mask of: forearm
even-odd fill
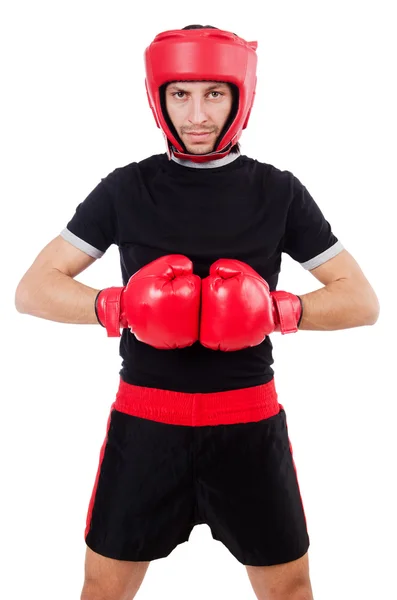
[[[16,307],[19,312],[57,322],[79,324],[98,324],[95,312],[95,298],[99,291],[81,283],[53,268],[41,276],[39,282],[32,279],[21,283],[17,291],[15,301]]]
[[[371,288],[359,288],[344,278],[333,282],[316,291],[303,295],[299,294],[303,304],[303,314],[299,330],[324,330],[328,331],[352,328],[372,324],[376,322],[379,310],[379,304],[376,296]]]

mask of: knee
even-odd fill
[[[81,593],[80,600],[106,600],[107,596],[106,591],[96,584],[92,582],[85,581],[84,585]]]
[[[298,592],[298,595],[294,596],[294,600],[313,600],[313,595],[310,587],[306,587]]]
[[[125,600],[126,596],[118,594],[116,596],[114,590],[112,593],[109,589],[105,589],[102,585],[97,582],[93,581],[87,581],[86,579],[81,593],[80,600]]]
[[[300,581],[302,582],[297,582],[288,589],[283,591],[280,597],[276,596],[274,598],[280,598],[280,600],[313,600],[313,596],[310,581]]]
[[[84,586],[80,598],[80,600],[104,600],[105,596],[101,594],[98,594],[98,591],[96,590],[91,589],[86,586]]]

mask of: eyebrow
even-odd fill
[[[219,88],[223,86],[227,86],[227,84],[223,82],[215,82],[215,83],[205,88],[205,91],[210,91]],[[168,90],[173,90],[184,91],[186,90],[182,86],[175,84],[171,84],[168,86]],[[190,81],[186,81],[186,83],[191,83]]]

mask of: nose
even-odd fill
[[[188,120],[193,124],[197,124],[205,122],[207,120],[207,116],[205,110],[204,99],[201,97],[196,97],[192,95],[189,109],[189,113]]]

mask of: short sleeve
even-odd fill
[[[74,215],[60,235],[66,240],[92,257],[97,259],[102,257],[111,244],[116,243],[116,218],[114,205],[110,191],[102,179],[101,181],[83,201],[77,207]]]
[[[325,218],[319,207],[304,185],[294,176],[294,192],[288,212],[282,250],[308,270],[314,269],[341,252],[344,248],[332,231],[330,223]]]

